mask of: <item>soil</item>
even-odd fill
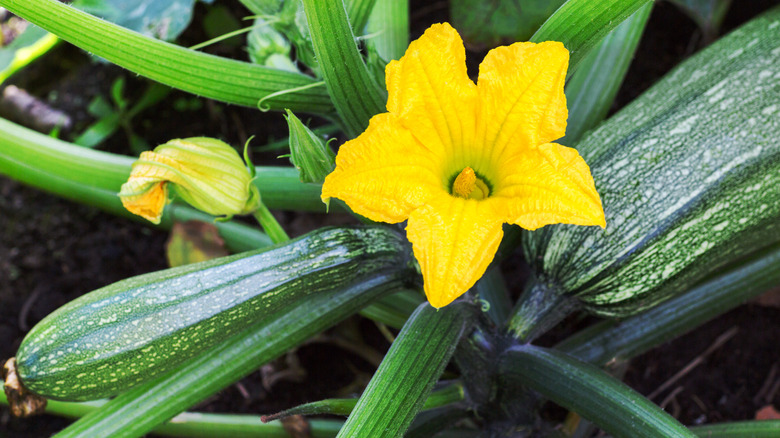
[[[0,359],[13,356],[25,332],[52,310],[82,294],[121,279],[167,267],[164,255],[167,233],[62,200],[0,177],[0,350]],[[630,361],[624,381],[644,394],[651,394],[710,347],[724,332],[732,336],[653,400],[688,425],[752,419],[760,408],[773,404],[780,409],[780,355],[780,309],[748,303],[686,335]],[[195,408],[208,412],[269,413],[307,401],[359,393],[371,374],[374,364],[325,340],[304,345],[293,354],[249,376]],[[257,111],[204,100],[199,104],[185,93],[173,92],[161,104],[134,119],[134,130],[151,144],[163,143],[171,136],[211,135],[239,145],[255,134],[254,145],[286,136],[286,125],[281,116],[259,118]],[[79,132],[92,120],[85,108],[94,96],[107,94],[115,78],[125,77],[128,90],[143,90],[146,82],[111,65],[93,63],[80,51],[64,44],[47,57],[35,63],[27,74],[12,78],[11,82],[66,112],[74,119],[74,132]],[[694,23],[669,3],[658,2],[613,111],[630,101],[675,65],[698,49],[702,38]],[[13,419],[6,409],[0,406],[0,437],[44,437],[64,428],[70,421],[48,415],[27,420]],[[370,322],[355,318],[329,332],[328,336],[348,337],[360,332],[366,352],[383,354],[389,345]],[[723,27],[726,32],[779,2],[775,0],[756,0],[733,6]],[[446,2],[437,2],[423,11],[421,2],[413,2],[411,10],[424,12],[413,15],[412,33],[415,38],[432,22],[447,20]],[[280,218],[296,236],[323,223],[323,215],[280,214]],[[519,294],[525,275],[517,272],[518,255],[504,263],[513,293]],[[130,149],[124,132],[111,137],[107,150],[128,154]],[[256,163],[282,165],[276,153],[256,154]],[[182,35],[182,45],[201,41],[200,29],[193,29]],[[241,57],[241,53],[224,47],[216,49],[222,55]],[[205,5],[198,4],[194,23],[203,17]],[[485,52],[468,53],[469,58],[479,61]]]

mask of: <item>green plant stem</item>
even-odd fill
[[[436,380],[443,371],[454,351],[458,340],[466,327],[470,326],[475,313],[468,303],[461,301],[436,310],[427,303],[421,304],[404,326],[369,383],[341,431],[337,437],[401,436],[421,409]]]
[[[297,112],[308,112],[327,115],[334,111],[327,92],[320,87],[307,88],[283,94],[279,91],[303,88],[316,82],[313,78],[297,73],[279,70],[202,53],[148,37],[85,13],[55,0],[0,0],[0,6],[75,45],[138,74],[173,87],[198,95],[230,103],[253,107],[261,100],[272,94],[275,96],[264,101],[264,105],[275,110],[290,109]]]
[[[520,342],[525,343],[531,342],[537,337],[547,331],[577,308],[576,299],[565,295],[564,291],[556,283],[537,278],[528,284],[511,315],[508,325],[508,329],[511,335]]]
[[[347,18],[347,14],[342,0],[303,0],[304,8],[308,23],[314,50],[329,94],[337,112],[344,124],[348,135],[353,138],[365,130],[371,116],[385,111],[386,94],[372,78],[359,52]]]
[[[280,422],[262,423],[260,416],[252,415],[237,415],[185,412],[176,416],[168,422],[155,427],[152,432],[158,435],[174,437],[193,438],[223,438],[227,436],[231,438],[289,438],[289,435]],[[107,401],[100,401],[79,403],[48,400],[45,413],[64,417],[77,419],[101,408]],[[317,437],[321,438],[334,437],[343,425],[343,421],[314,419],[308,421],[312,432],[311,437]],[[4,393],[0,391],[0,404],[9,405]]]
[[[365,27],[371,13],[375,6],[376,0],[346,0],[346,10],[352,30],[357,34],[361,34],[364,27]]]
[[[294,415],[311,415],[324,414],[348,416],[353,410],[357,404],[358,398],[350,398],[348,399],[327,399],[300,405],[290,409],[285,410],[275,414],[262,417],[266,421],[275,420]],[[422,407],[423,411],[432,409],[459,402],[464,400],[464,396],[463,385],[457,382],[438,390],[432,392],[425,401]]]
[[[596,44],[622,22],[650,0],[569,0],[560,7],[537,31],[531,38],[531,42],[561,41],[570,53],[568,78],[576,71],[579,64]]]
[[[604,364],[614,359],[629,359],[699,326],[709,320],[780,284],[780,245],[776,244],[723,271],[721,275],[703,282],[689,292],[669,300],[644,312],[621,321],[605,321],[580,332],[558,344],[556,348],[590,363]]]
[[[558,142],[565,145],[574,145],[585,132],[593,128],[604,119],[610,108],[627,72],[653,7],[653,2],[648,2],[600,41],[582,61],[577,71],[566,84],[566,94],[569,113],[566,130],[566,136]]]
[[[761,420],[759,421],[746,421],[707,425],[691,427],[691,431],[701,438],[777,438],[780,434],[780,420]]]
[[[685,437],[694,437],[694,435],[667,413],[640,394],[598,368],[557,351],[528,345],[512,347],[505,352],[499,364],[499,375],[511,385],[526,385],[556,403],[579,414],[615,436],[628,438]]]
[[[168,374],[142,384],[115,398],[98,410],[84,417],[58,434],[56,438],[75,438],[109,436],[113,438],[140,437],[158,425],[229,385],[314,335],[344,319],[375,299],[400,288],[402,283],[397,273],[375,275],[371,280],[359,281],[342,291],[312,296],[292,307],[278,312],[272,320],[252,326],[199,355]]]
[[[121,205],[115,195],[128,177],[135,158],[126,156],[88,149],[47,136],[0,118],[0,173],[37,188],[80,202],[100,207],[113,213],[123,215]],[[291,167],[269,167],[257,167],[257,178],[253,181],[263,195],[263,201],[268,208],[325,212],[325,206],[320,199],[321,187],[316,184],[305,184],[300,182],[297,171]],[[80,187],[80,193],[73,193],[67,186]],[[340,207],[334,202],[334,210]]]
[[[257,210],[253,211],[253,215],[269,237],[276,244],[288,241],[290,238],[267,207],[261,202]]]
[[[374,47],[379,55],[386,61],[401,59],[409,44],[409,0],[376,0],[376,4],[368,20],[367,27],[367,33],[371,36],[367,40],[368,44]]]
[[[370,319],[384,324],[394,328],[399,329],[405,324],[409,317],[420,304],[426,300],[420,292],[412,290],[402,290],[397,293],[379,300],[371,305],[360,311],[361,315]]]

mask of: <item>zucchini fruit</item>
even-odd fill
[[[191,357],[239,331],[312,294],[333,291],[382,275],[401,279],[414,274],[409,244],[403,236],[389,227],[366,227],[324,228],[289,242],[269,248],[130,278],[89,293],[63,306],[38,323],[24,339],[16,355],[19,377],[27,389],[46,398],[78,401],[108,397],[169,370]]]
[[[726,36],[680,65],[637,99],[584,138],[576,147],[589,164],[605,209],[607,229],[559,225],[524,234],[524,251],[536,274],[538,297],[552,289],[556,295],[574,297],[590,311],[607,316],[622,316],[636,313],[687,289],[730,262],[780,240],[780,8],[776,8]]]

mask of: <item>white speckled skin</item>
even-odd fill
[[[679,66],[651,89],[583,139],[576,147],[590,165],[607,217],[607,229],[558,225],[524,234],[525,252],[540,279],[580,298],[592,312],[616,316],[634,313],[689,288],[692,284],[731,261],[780,240],[780,24],[780,11],[776,10],[740,28]]]
[[[24,340],[16,356],[20,377],[27,388],[47,398],[67,400],[88,400],[108,397],[167,370],[251,324],[261,321],[282,307],[313,294],[331,291],[393,271],[400,276],[410,275],[409,259],[411,251],[404,237],[389,227],[354,227],[350,228],[324,228],[287,243],[266,249],[131,278],[91,292],[58,309],[33,328]]]

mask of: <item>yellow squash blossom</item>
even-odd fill
[[[124,206],[127,210],[156,224],[160,222],[164,208],[169,199],[168,193],[169,187],[185,201],[194,207],[216,216],[229,216],[252,213],[259,206],[260,198],[258,190],[252,183],[252,176],[243,161],[233,147],[219,140],[203,137],[175,139],[157,147],[154,151],[143,152],[134,164],[128,181],[122,185],[119,195]]]
[[[365,132],[342,146],[336,158],[336,169],[324,180],[322,200],[334,197],[344,200],[355,212],[376,221],[397,223],[408,219],[407,233],[424,279],[424,290],[431,305],[438,308],[448,304],[468,290],[482,276],[494,256],[502,236],[502,223],[516,224],[530,230],[556,223],[606,226],[603,208],[588,167],[576,150],[550,142],[564,136],[568,113],[563,88],[570,55],[560,42],[518,43],[491,50],[480,65],[477,85],[467,75],[464,46],[458,33],[446,23],[434,25],[410,45],[403,58],[387,65],[388,112],[374,116]]]

